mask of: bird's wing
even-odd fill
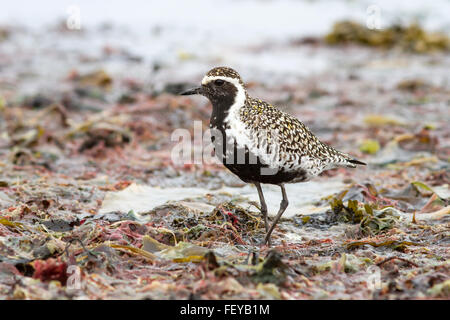
[[[325,167],[346,166],[355,167],[355,164],[363,164],[350,156],[335,149],[322,142],[300,121],[294,117],[261,100],[251,99],[245,109],[241,116],[244,121],[253,133],[258,135],[258,138],[267,149],[276,145],[279,150],[280,157],[287,162],[291,162],[306,157],[309,159],[320,162]]]

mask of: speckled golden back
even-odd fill
[[[296,118],[259,99],[255,99],[249,97],[240,112],[241,121],[245,122],[245,126],[255,134],[262,132],[266,135],[268,144],[273,143],[274,135],[278,134],[279,151],[281,156],[285,153],[285,157],[293,159],[295,155],[300,157],[305,156],[320,160],[325,164],[332,162],[346,162],[352,158],[321,142],[303,123]]]

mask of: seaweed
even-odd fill
[[[325,42],[331,45],[354,44],[387,49],[398,48],[404,51],[424,54],[439,51],[448,51],[450,48],[450,41],[446,34],[438,32],[427,32],[415,22],[408,26],[394,25],[382,30],[370,29],[363,25],[353,21],[342,21],[334,24],[332,31],[325,36]]]
[[[285,282],[290,269],[281,259],[281,254],[274,250],[270,250],[265,259],[254,268],[254,271],[251,276],[252,280],[257,283],[271,283],[279,285]]]
[[[346,248],[348,249],[352,249],[357,247],[366,245],[370,245],[377,248],[380,247],[389,247],[395,250],[402,251],[408,246],[418,246],[421,244],[409,241],[389,240],[385,240],[387,241],[378,242],[378,243],[374,241],[360,241],[350,242],[346,244]]]
[[[342,200],[338,198],[334,198],[330,203],[332,211],[336,220],[340,222],[351,223],[358,223],[361,234],[365,236],[374,235],[385,232],[395,226],[399,220],[399,216],[394,208],[390,207],[386,207],[382,209],[377,209],[369,204],[364,204],[360,203],[356,200],[348,200],[347,206],[344,205]]]
[[[246,61],[262,53],[261,60],[280,56],[283,65],[268,63],[256,73],[249,67],[241,70],[254,80],[246,86],[256,95],[264,97],[298,118],[326,143],[368,164],[356,169],[338,168],[324,172],[307,183],[287,185],[290,204],[274,231],[272,248],[262,244],[265,228],[255,187],[240,180],[216,162],[196,161],[200,147],[211,140],[206,136],[211,110],[207,101],[177,96],[183,87],[189,88],[204,67],[199,58],[220,61],[220,50],[184,55],[180,61],[167,64],[157,53],[142,57],[129,46],[133,31],[124,33],[113,24],[107,30],[86,28],[76,34],[79,51],[60,44],[48,50],[47,41],[38,41],[44,35],[54,43],[72,41],[65,26],[49,30],[0,27],[0,41],[8,47],[21,49],[2,52],[0,91],[0,299],[423,299],[448,299],[449,263],[449,129],[447,118],[449,90],[446,78],[449,61],[447,36],[438,38],[416,25],[370,31],[362,25],[348,24],[338,26],[327,47],[319,38],[304,39],[300,47],[288,38],[253,46],[243,42],[235,47],[236,61]],[[192,161],[180,164],[173,161],[173,132],[179,128],[194,135]],[[270,221],[279,209],[279,187],[263,185]],[[167,45],[164,37],[174,33],[159,32],[160,49]],[[98,37],[115,38],[114,44],[104,46]],[[371,288],[373,276],[379,276],[379,287]],[[155,67],[142,77],[136,71],[148,70],[148,65]],[[185,57],[189,60],[187,68],[178,68]],[[295,61],[295,68],[284,68]]]

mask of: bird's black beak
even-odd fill
[[[185,91],[179,94],[182,95],[189,95],[202,94],[203,90],[202,92],[202,87],[199,87],[195,88]]]

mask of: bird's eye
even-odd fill
[[[221,79],[218,79],[214,81],[214,84],[218,86],[222,86],[223,85],[225,81]]]

